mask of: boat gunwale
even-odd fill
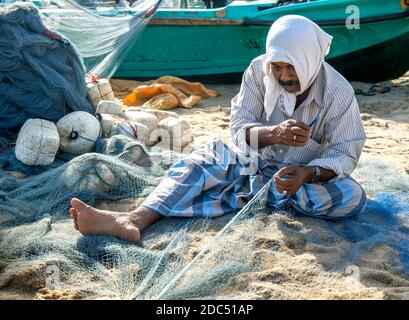
[[[267,20],[245,19],[225,19],[221,18],[217,19],[209,18],[152,18],[148,25],[195,25],[199,26],[214,25],[231,25],[254,26],[271,26],[275,20]],[[360,21],[361,24],[373,23],[385,21],[396,20],[409,17],[409,10],[403,12],[389,15],[373,17],[363,18]],[[320,26],[334,26],[345,25],[345,19],[340,20],[331,20],[313,21]]]
[[[385,21],[396,20],[409,17],[409,10],[403,12],[389,15],[373,17],[363,18],[360,19],[360,24],[372,23]],[[337,20],[331,20],[313,21],[317,24],[321,26],[330,26],[345,25],[345,19],[341,19]],[[260,20],[244,19],[243,21],[248,25],[272,25],[270,24],[275,21],[271,20]]]

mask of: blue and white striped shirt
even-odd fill
[[[307,98],[294,112],[291,118],[302,121],[311,126],[312,130],[311,139],[304,147],[295,147],[278,144],[254,150],[245,142],[245,132],[247,128],[258,126],[267,126],[276,125],[290,118],[278,104],[274,110],[269,121],[267,120],[264,108],[264,97],[265,89],[263,81],[264,74],[263,69],[263,54],[253,60],[250,65],[244,73],[240,91],[232,100],[230,127],[231,138],[233,143],[246,153],[256,153],[260,158],[270,160],[274,165],[281,167],[289,165],[296,166],[317,166],[334,171],[339,178],[351,174],[356,167],[366,139],[364,128],[360,115],[359,107],[356,100],[353,89],[346,79],[328,64],[324,62]]]

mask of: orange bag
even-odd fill
[[[215,91],[206,89],[201,83],[190,83],[182,79],[168,76],[164,76],[152,82],[148,85],[142,85],[135,88],[132,93],[125,97],[123,104],[129,106],[143,106],[147,108],[165,110],[169,110],[178,107],[190,108],[197,104],[202,98],[213,97],[219,95]],[[171,94],[174,98],[170,97]],[[178,103],[176,105],[176,99]]]

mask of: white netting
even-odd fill
[[[160,4],[162,0],[147,0],[135,2],[132,7],[124,7],[121,3],[117,4],[114,2],[85,0],[87,1],[61,0],[49,0],[33,2],[38,6],[44,22],[51,28],[63,35],[73,43],[86,64],[88,73],[108,78],[112,76],[123,60],[126,55],[127,51],[137,39],[144,26],[148,23],[152,15]]]

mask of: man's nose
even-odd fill
[[[292,80],[290,73],[284,69],[284,70],[281,71],[280,78],[281,81],[286,82]]]

